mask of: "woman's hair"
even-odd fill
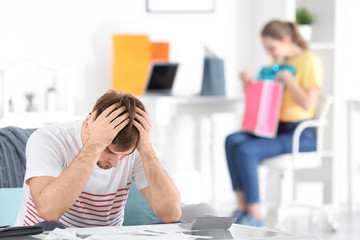
[[[118,108],[125,106],[126,110],[118,116],[120,116],[128,112],[130,121],[117,135],[113,140],[112,144],[116,145],[116,151],[126,151],[130,149],[137,144],[139,137],[139,133],[137,129],[133,124],[134,121],[138,121],[135,118],[136,111],[136,107],[140,108],[141,110],[145,111],[145,107],[137,98],[130,94],[119,92],[113,90],[109,90],[102,96],[98,99],[93,109],[93,113],[96,109],[97,113],[96,119],[105,109],[116,103],[120,103],[119,104]]]
[[[265,25],[261,32],[261,36],[264,37],[270,37],[277,40],[283,40],[284,37],[289,36],[294,43],[304,50],[308,49],[308,47],[306,43],[301,36],[298,30],[296,23],[284,21],[274,20],[272,21],[271,21]]]

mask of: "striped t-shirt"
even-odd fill
[[[117,167],[106,170],[102,169],[96,165],[93,172],[78,198],[74,203],[61,217],[59,221],[67,227],[115,226],[121,226],[124,218],[124,209],[128,195],[132,179],[140,190],[148,185],[143,167],[141,157],[137,150],[121,161]],[[27,180],[33,177],[42,176],[48,176],[57,177],[67,168],[83,146],[81,139],[81,126],[84,120],[84,119],[73,122],[61,124],[49,125],[39,129],[31,135],[27,143],[26,153],[27,165],[24,182],[24,192],[22,204],[18,214],[16,226],[28,225],[33,225],[44,220],[38,214],[31,196]]]

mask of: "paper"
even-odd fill
[[[190,235],[183,233],[184,229],[177,224],[160,224],[158,225],[143,225],[139,226],[119,227],[105,227],[83,228],[76,228],[58,229],[58,228],[51,232],[46,236],[45,240],[80,240],[84,239],[89,240],[99,240],[126,239],[132,240],[143,239],[172,239],[176,240],[197,239],[211,239],[213,238],[208,236]]]
[[[81,240],[83,239],[78,237],[77,238],[75,229],[69,229],[71,228],[65,229],[61,229],[57,228],[55,229],[47,235],[45,239],[48,240]]]

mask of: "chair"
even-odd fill
[[[313,212],[320,211],[326,218],[329,230],[333,231],[337,231],[337,225],[323,207],[300,204],[295,202],[296,188],[295,179],[295,170],[317,168],[322,166],[324,129],[328,122],[327,117],[329,111],[332,103],[332,97],[328,96],[320,95],[318,99],[318,104],[314,119],[307,120],[298,125],[294,133],[292,141],[293,145],[293,149],[292,153],[284,154],[266,159],[260,163],[260,168],[265,168],[270,173],[276,171],[280,173],[281,181],[285,180],[285,175],[287,174],[291,191],[285,191],[288,193],[289,203],[280,202],[277,206],[277,223],[279,228],[284,229],[287,214],[290,208],[294,208],[303,207],[310,208]],[[316,128],[317,145],[315,151],[307,152],[299,152],[300,136],[304,129],[312,127]]]

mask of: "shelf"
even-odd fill
[[[49,124],[59,122],[64,122],[69,121],[74,119],[74,117],[71,113],[67,112],[20,112],[18,113],[8,113],[2,118],[0,118],[0,127],[11,126],[16,126],[24,128],[37,128],[42,126],[46,124]]]
[[[332,42],[310,42],[309,44],[309,48],[312,50],[334,50],[335,48],[335,44]]]

